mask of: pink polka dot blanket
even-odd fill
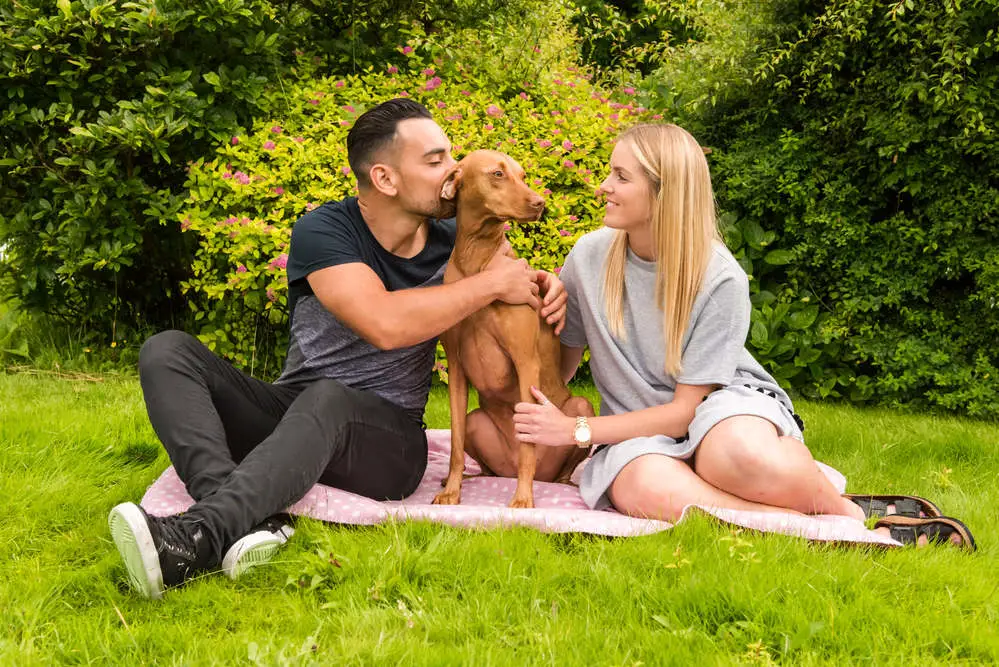
[[[629,517],[613,510],[593,511],[584,504],[576,487],[562,484],[534,482],[535,509],[511,509],[506,506],[514,494],[516,479],[489,477],[467,479],[463,484],[461,504],[456,506],[432,505],[432,501],[448,471],[450,446],[450,430],[428,430],[429,452],[428,466],[422,482],[414,494],[401,501],[377,501],[317,483],[302,499],[289,508],[290,513],[333,523],[371,525],[390,520],[427,520],[467,528],[489,528],[502,526],[523,525],[545,532],[578,532],[612,536],[639,536],[666,530],[673,526],[670,522]],[[897,542],[867,529],[861,521],[839,516],[807,516],[688,506],[681,517],[680,522],[692,512],[703,512],[731,525],[767,532],[786,534],[823,542],[846,542],[897,546]],[[153,515],[167,515],[185,511],[193,502],[171,466],[150,487],[142,500],[142,506]],[[831,467],[819,465],[841,493],[845,488],[845,478]],[[466,456],[466,474],[479,473],[478,464]],[[577,482],[580,477],[585,460],[572,476]]]

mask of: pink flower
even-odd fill
[[[315,106],[319,104],[319,100],[317,99],[311,99],[307,101],[309,102],[308,103]]]
[[[283,128],[280,126],[276,125],[271,128],[271,132],[275,134],[280,134],[283,132]]]
[[[303,138],[305,137],[296,137],[295,136],[294,141],[298,143],[303,143],[305,139]]]
[[[413,52],[413,48],[408,45],[401,48],[401,52],[405,55],[407,55]]]
[[[351,105],[344,105],[343,104],[342,109],[350,113],[355,113],[355,108]]]
[[[562,267],[555,267],[554,269],[554,273],[557,275],[561,273]]]
[[[307,202],[305,207],[307,211],[311,211],[318,207],[317,206],[316,204],[312,202]]]
[[[191,226],[192,222],[190,218],[191,217],[185,217],[185,218],[181,223],[181,227],[182,231],[187,231]]]
[[[575,222],[579,220],[578,216],[572,215],[571,214],[568,218],[571,222]]]
[[[661,115],[663,114],[655,114],[651,117],[656,120],[661,120],[663,116]]]
[[[231,139],[231,145],[235,146],[239,144],[239,140],[240,141],[238,136],[233,136]]]
[[[436,71],[432,68],[427,68],[422,71],[423,74],[428,77],[432,77]]]
[[[508,137],[507,140],[507,142],[511,144],[515,144],[519,142],[518,141],[516,138],[512,137]]]
[[[340,168],[343,175],[348,175],[352,172],[349,166],[344,166]]]
[[[557,128],[556,128],[552,130],[552,134],[559,135],[557,134],[561,134],[561,130]]]
[[[498,106],[494,105],[490,105],[486,110],[487,114],[494,117],[500,117],[504,115],[504,112]]]
[[[276,147],[273,141],[267,140],[263,145],[263,149],[266,150],[272,150]]]
[[[542,194],[546,195],[551,195],[552,193],[552,191],[551,190],[546,188],[543,192]]]
[[[237,265],[236,273],[239,273],[237,274],[245,273],[247,272],[247,268],[242,264]]]
[[[575,163],[571,160],[566,160],[562,162],[563,166],[567,168],[571,168],[575,167]]]
[[[559,232],[560,236],[565,237],[571,236],[571,232],[568,232],[570,231],[564,229],[560,229]]]
[[[399,71],[397,67],[393,65],[391,65],[387,68],[387,72],[390,74],[395,74]]]
[[[562,142],[562,147],[567,151],[572,150],[573,146],[573,144],[570,140],[566,139]]]
[[[272,287],[271,289],[269,286],[266,291],[266,296],[270,302],[276,302],[278,298]]]
[[[449,116],[445,117],[445,120],[450,121],[462,120],[463,116],[460,114],[456,114]]]
[[[453,148],[454,152],[459,153],[463,150],[463,146],[461,145],[454,145]]]
[[[271,269],[285,269],[287,265],[287,259],[288,257],[286,253],[283,253],[274,259],[268,264]]]
[[[512,229],[510,223],[506,222],[503,227],[503,232],[508,231]]]
[[[533,50],[536,53],[540,53],[541,51],[539,47],[534,45]]]
[[[436,108],[443,109],[447,107],[446,103],[442,101],[438,101],[436,104]]]
[[[625,87],[624,89],[623,87],[623,92],[628,95],[634,95],[636,92],[635,88],[631,87]]]
[[[424,90],[429,91],[435,90],[437,88],[441,85],[442,81],[440,77],[434,77],[428,80],[424,86]]]
[[[536,178],[533,180],[533,184],[536,185],[542,185],[542,183],[543,183],[541,179]]]
[[[470,91],[465,90],[461,90],[463,91],[460,91],[460,94],[467,97],[471,95]]]
[[[543,148],[547,148],[552,146],[552,142],[549,140],[545,139],[538,142],[539,146]]]
[[[340,122],[339,120],[339,125],[345,127],[350,125],[350,121],[346,120],[341,120]]]
[[[491,124],[487,124],[483,127],[486,131],[490,131],[494,129],[494,126]]]
[[[228,171],[227,171],[222,174],[222,178],[224,179],[228,179],[232,178],[232,173]]]
[[[528,100],[529,98],[526,92],[522,92],[518,95],[521,99]]]
[[[552,82],[556,85],[563,85],[563,81],[559,78],[555,78]]]
[[[410,93],[409,92],[404,90],[405,91],[401,91],[399,94],[400,97],[409,97],[410,95]]]
[[[248,175],[240,171],[238,171],[234,174],[234,178],[241,184],[246,185],[250,183],[250,179]]]
[[[335,88],[342,88],[345,86],[345,82],[342,80],[338,80],[334,85]]]
[[[272,189],[273,193],[277,195],[282,195],[286,192],[285,191],[283,187],[276,187]]]

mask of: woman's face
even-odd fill
[[[640,231],[651,223],[653,200],[653,193],[651,185],[635,155],[632,144],[627,141],[618,141],[613,150],[610,161],[610,173],[600,186],[598,192],[605,196],[606,204],[604,223],[608,227],[625,231]]]

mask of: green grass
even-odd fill
[[[846,473],[851,491],[902,491],[923,494],[971,525],[981,546],[976,555],[945,549],[887,551],[815,545],[783,536],[740,533],[699,516],[657,536],[621,539],[541,534],[525,529],[474,532],[418,522],[359,528],[304,522],[277,562],[234,583],[218,575],[207,576],[152,603],[132,595],[106,528],[107,511],[117,502],[137,500],[168,463],[147,421],[136,379],[112,376],[96,382],[0,374],[0,664],[77,663],[118,664],[549,664],[622,665],[767,663],[807,664],[878,664],[995,663],[999,657],[996,509],[999,505],[999,426],[960,419],[898,415],[887,411],[800,404],[815,455]],[[437,391],[427,419],[432,427],[447,426],[446,396]]]

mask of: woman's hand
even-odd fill
[[[561,446],[575,444],[573,434],[576,422],[575,418],[567,416],[554,406],[542,392],[535,387],[531,387],[531,391],[538,403],[519,402],[515,406],[514,421],[516,436],[519,441],[546,446]]]

